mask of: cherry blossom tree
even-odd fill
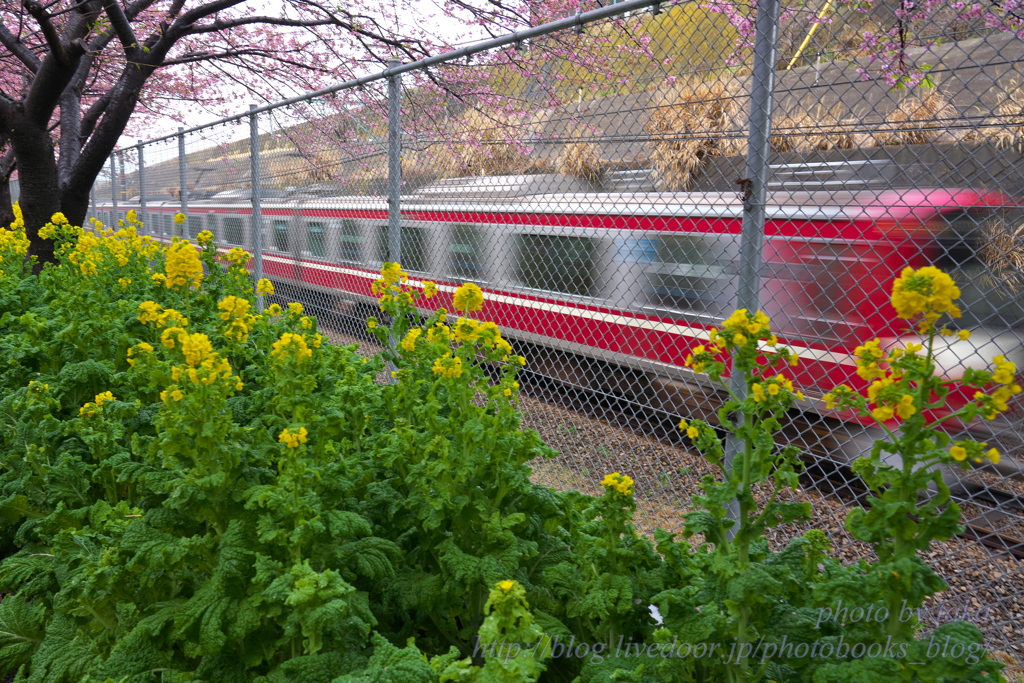
[[[245,0],[215,0],[199,3],[182,0],[51,0],[43,4],[35,0],[0,0],[0,225],[11,221],[8,181],[15,170],[21,186],[20,202],[33,255],[42,263],[53,259],[53,243],[38,239],[37,232],[55,212],[63,212],[72,223],[85,220],[91,186],[135,113],[152,111],[170,98],[211,105],[223,100],[224,81],[276,98],[272,93],[313,87],[339,78],[338,64],[357,65],[352,56],[379,61],[398,55],[410,59],[424,55],[432,47],[428,41],[397,35],[388,28],[387,17],[354,1],[341,10],[318,0],[281,0],[273,14],[261,14],[261,8]]]

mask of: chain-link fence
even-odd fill
[[[1000,354],[1024,367],[1024,204],[1024,44],[994,9],[965,12],[957,6],[876,3],[870,11],[828,0],[791,7],[763,0],[758,11],[725,2],[677,3],[631,0],[388,71],[117,153],[94,189],[93,214],[106,223],[135,208],[154,236],[213,232],[220,245],[254,250],[256,275],[273,279],[279,297],[306,303],[338,342],[365,342],[365,318],[375,311],[370,285],[383,262],[397,259],[413,277],[437,281],[448,308],[455,285],[473,280],[488,293],[482,317],[497,322],[528,359],[523,407],[527,423],[563,454],[535,469],[546,483],[594,490],[604,473],[620,471],[638,482],[641,524],[677,530],[701,476],[711,471],[675,427],[681,416],[717,422],[723,395],[703,376],[684,367],[684,359],[734,308],[762,309],[799,360],[791,375],[806,397],[788,418],[781,440],[801,445],[806,464],[802,491],[834,545],[851,560],[866,552],[842,528],[846,511],[866,493],[849,466],[869,448],[876,431],[826,408],[822,394],[855,376],[854,348],[877,335],[892,349],[918,341],[887,303],[892,280],[906,266],[937,265],[960,283],[967,340],[955,339],[937,360],[952,379]],[[989,647],[1014,668],[1024,654],[1022,475],[1024,411],[1013,402],[1003,417],[959,427],[1001,449],[1002,461],[945,476],[964,513],[965,535],[938,545],[928,560],[951,586],[929,610],[934,623],[949,615],[974,621],[985,631]],[[181,229],[171,219],[178,210],[189,215]]]

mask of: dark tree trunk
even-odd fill
[[[12,199],[9,178],[0,177],[0,228],[5,228],[11,225],[14,220],[14,215],[12,207]]]
[[[89,207],[90,196],[88,192],[83,193],[70,190],[66,190],[61,193],[60,204],[62,212],[72,225],[83,226]]]
[[[20,205],[25,222],[26,234],[30,243],[27,256],[37,258],[33,271],[38,273],[44,264],[55,262],[53,240],[41,240],[38,235],[39,230],[50,221],[53,214],[61,211],[61,199],[57,179],[57,167],[51,139],[45,125],[40,126],[26,116],[19,116],[11,127],[10,140],[17,156],[20,188]]]

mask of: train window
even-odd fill
[[[657,241],[654,262],[646,267],[647,275],[646,293],[651,304],[663,308],[693,312],[700,314],[719,316],[730,303],[729,283],[735,273],[735,265],[728,251],[730,236],[700,235],[661,236]]]
[[[449,232],[448,256],[448,266],[451,276],[473,280],[484,280],[486,272],[483,249],[484,241],[484,233],[482,229],[476,226],[468,225],[454,225]]]
[[[272,224],[273,232],[273,248],[278,251],[288,252],[288,228],[287,221],[283,220],[274,220]]]
[[[346,219],[341,222],[339,233],[339,248],[341,260],[356,263],[361,262],[362,254],[362,245],[363,239],[359,232],[358,227],[355,220],[350,219]]]
[[[521,285],[531,288],[585,296],[595,296],[597,287],[597,243],[595,239],[553,235],[519,234],[516,238],[516,255],[514,273],[517,280]]]
[[[307,224],[307,250],[310,256],[321,258],[326,257],[326,248],[325,229],[323,223],[315,222]]]
[[[161,233],[166,236],[170,236],[174,234],[173,231],[174,224],[172,215],[166,213],[161,215]]]
[[[423,272],[427,271],[429,262],[428,253],[428,240],[429,234],[426,228],[414,228],[401,226],[401,236],[400,240],[401,256],[400,262],[405,270]],[[388,225],[384,224],[377,227],[376,251],[379,261],[383,262],[391,260],[389,233]]]
[[[375,242],[373,246],[375,256],[377,261],[381,263],[390,261],[389,225],[385,224],[377,226],[376,233]]]
[[[244,243],[244,235],[243,222],[241,218],[231,216],[223,217],[224,241],[229,244],[242,246]]]
[[[186,220],[183,226],[189,239],[195,239],[203,229],[203,216],[194,214],[186,217]]]
[[[402,226],[401,231],[401,264],[405,270],[411,271],[426,272],[429,268],[429,258],[428,249],[429,233],[427,229]]]

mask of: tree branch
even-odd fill
[[[293,20],[279,17],[261,16],[253,16],[231,20],[223,20],[219,19],[210,24],[199,26],[194,26],[187,31],[188,35],[216,32],[240,26],[260,23],[293,27],[310,27],[330,25],[343,25],[337,19],[331,18],[316,20]]]
[[[184,55],[180,58],[162,61],[161,66],[172,66],[184,64],[191,64],[219,59],[224,59],[248,56],[259,56],[266,57],[285,64],[307,68],[312,68],[306,64],[296,61],[283,59],[275,56],[279,51],[259,48],[240,48],[235,50],[228,50],[216,53],[193,53]]]
[[[124,11],[125,15],[130,21],[134,21],[141,12],[151,7],[157,0],[137,0],[126,7]],[[184,1],[182,0],[176,0],[175,4]]]
[[[63,43],[46,10],[35,0],[23,0],[23,5],[26,10],[38,23],[51,53],[58,63],[66,66],[69,60]]]
[[[40,61],[24,43],[3,24],[0,24],[0,43],[5,47],[27,67],[31,72],[36,73],[40,65]]]
[[[136,51],[138,51],[138,42],[127,17],[116,0],[105,0],[103,8],[126,54]]]
[[[111,92],[107,91],[93,103],[82,118],[80,134],[80,139],[84,142],[92,133],[98,121],[106,109],[111,99]]]

